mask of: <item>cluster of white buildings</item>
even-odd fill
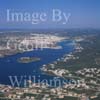
[[[41,69],[42,71],[55,75],[59,77],[63,77],[63,75],[67,75],[71,73],[68,71],[68,70],[60,68],[55,69],[55,64],[51,63],[53,64],[49,64],[48,67],[45,65],[44,64],[42,68]],[[49,68],[49,69],[48,70],[48,68]]]
[[[48,72],[50,72],[57,76],[60,76],[61,77],[66,74],[70,72],[69,71],[64,69],[56,69],[54,70],[48,70]]]
[[[76,73],[76,74],[81,75],[87,77],[96,77],[100,76],[100,69],[96,68],[85,68],[81,70],[78,70]]]
[[[12,37],[9,37],[7,44],[7,48],[9,46],[10,49],[13,45],[13,48],[16,48],[22,51],[26,51],[24,50],[29,51],[40,49],[47,48],[59,48],[61,47],[57,46],[57,42],[59,42],[64,39],[66,38],[62,37],[61,37],[53,35],[39,34],[30,34],[29,36],[25,36],[21,37],[19,35],[19,39],[18,37],[12,39]]]
[[[37,95],[42,95],[44,96],[40,99],[43,100],[52,100],[53,95],[56,99],[57,98],[61,99],[65,97],[65,96],[78,97],[81,95],[74,92],[65,90],[67,89],[65,88],[58,87],[56,88],[50,88],[52,89],[48,88],[50,89],[46,88],[37,87],[39,88],[36,87],[38,86],[34,86],[30,88],[20,88],[16,87],[15,89],[13,86],[13,88],[9,86],[0,85],[0,92],[3,93],[4,93],[5,97],[2,97],[2,99],[6,99],[17,100],[37,100],[35,99],[39,96]]]
[[[64,57],[60,59],[64,62],[68,62],[66,61],[71,60],[79,59],[79,57],[75,57],[72,53],[70,54],[64,55]]]

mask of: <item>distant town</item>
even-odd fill
[[[13,37],[13,35],[9,36],[0,37],[0,44],[1,42],[0,49],[0,57],[3,57],[7,55],[12,55],[18,53],[27,51],[31,51],[39,49],[41,50],[45,48],[57,49],[61,48],[61,46],[57,46],[57,43],[65,39],[64,37],[60,37],[55,35],[54,37],[54,35],[38,34],[29,33],[29,35],[23,36],[17,35],[19,36],[14,35]]]

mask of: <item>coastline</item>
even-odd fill
[[[74,50],[68,53],[69,54],[64,54],[62,57],[57,59],[57,60],[46,65],[43,65],[41,69],[41,71],[42,71],[47,74],[50,75],[52,75],[63,78],[63,77],[56,74],[51,71],[47,71],[47,66],[48,68],[51,64],[52,67],[56,66],[54,65],[63,60],[65,63],[67,60],[71,60],[69,61],[76,59],[79,59],[76,57],[75,59],[75,56],[74,55],[79,52],[79,53],[83,51],[82,50],[85,48],[81,47],[81,43],[80,45],[79,41],[69,39],[71,40],[69,41],[73,41],[75,42],[70,44],[70,45],[74,45]],[[83,39],[82,41],[84,41]],[[66,57],[66,58],[65,59],[65,57]]]
[[[63,78],[68,79],[72,78],[73,79],[78,80],[82,83],[78,84],[74,84],[76,85],[70,84],[65,84],[64,86],[60,87],[60,90],[58,91],[56,90],[59,88],[48,88],[48,86],[44,86],[46,91],[47,89],[50,94],[52,89],[53,90],[59,92],[65,96],[66,96],[68,97],[70,93],[71,95],[71,97],[75,97],[80,98],[82,93],[83,96],[81,97],[86,98],[90,98],[94,97],[91,95],[91,91],[92,93],[94,96],[95,97],[97,97],[96,93],[99,92],[98,87],[99,85],[95,83],[91,84],[93,85],[89,84],[91,81],[87,83],[85,80],[85,79],[90,78],[92,81],[92,77],[90,76],[87,77],[85,73],[87,73],[87,71],[90,71],[90,73],[94,72],[98,73],[96,72],[100,71],[100,69],[94,68],[86,68],[82,69],[80,66],[80,70],[75,71],[73,68],[72,72],[70,69],[69,71],[70,67],[65,67],[65,65],[68,66],[67,63],[71,61],[74,62],[74,65],[76,61],[80,59],[80,54],[82,53],[83,55],[83,52],[89,48],[86,49],[86,47],[84,49],[84,45],[88,45],[87,46],[90,45],[91,48],[90,42],[91,44],[92,39],[91,41],[91,37],[90,40],[88,39],[89,42],[87,42],[87,40],[79,42],[80,41],[75,42],[75,46],[74,51],[69,53],[70,54],[64,54],[63,57],[60,58],[60,57],[55,61],[51,63],[50,62],[48,68],[50,68],[49,70],[53,71],[54,76],[57,76],[59,78]],[[31,88],[28,87],[27,90],[30,91],[32,87],[33,88],[35,85],[37,88],[37,84],[33,84]],[[19,88],[19,91],[21,91],[27,88]],[[38,88],[41,88],[40,90],[43,91],[41,85],[40,87],[39,85]],[[79,77],[80,73],[84,74],[84,76],[80,76]],[[65,91],[69,93],[67,94],[65,95],[64,92]],[[14,88],[12,89],[16,91],[16,88]],[[8,88],[10,87],[6,87],[6,85],[5,84],[5,87]],[[47,72],[46,74],[48,74],[48,69]],[[80,79],[75,79],[75,78],[79,78]],[[44,67],[46,66],[48,65],[44,65]],[[51,73],[50,73],[51,75],[53,74]],[[66,90],[69,89],[69,91]],[[88,44],[83,44],[86,43]],[[84,56],[86,56],[85,54]],[[70,64],[72,64],[71,62]],[[46,70],[45,68],[44,70]],[[92,86],[92,90],[91,88]],[[63,91],[61,91],[62,89]],[[84,92],[85,90],[85,94]],[[94,44],[94,41],[93,42]],[[78,77],[75,77],[76,76]],[[37,89],[36,90],[37,92]],[[24,92],[23,93],[24,95]]]

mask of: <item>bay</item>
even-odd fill
[[[35,52],[35,50],[28,52],[20,53],[15,55],[9,56],[2,58],[0,58],[0,84],[12,85],[11,84],[11,80],[10,82],[9,76],[18,76],[20,79],[20,76],[36,76],[37,78],[36,80],[40,79],[41,80],[45,79],[50,80],[51,78],[51,81],[54,77],[55,76],[46,75],[48,74],[43,74],[43,72],[39,69],[43,66],[42,65],[51,63],[55,61],[59,58],[60,58],[65,54],[67,54],[73,51],[74,50],[74,46],[73,41],[70,41],[66,40],[68,41],[63,41],[57,44],[63,47],[61,48],[63,49],[51,49],[47,48],[49,49],[37,50]],[[19,63],[18,64],[17,59],[21,57],[27,57],[25,56],[32,57],[38,57],[42,60],[35,62],[25,64],[27,63]]]

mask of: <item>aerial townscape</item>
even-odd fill
[[[2,34],[0,34],[0,41],[1,45],[0,46],[0,50],[1,60],[14,55],[26,53],[39,50],[40,52],[46,49],[49,49],[54,51],[63,49],[63,45],[59,45],[59,43],[63,43],[66,44],[66,41],[72,41],[70,44],[70,42],[66,45],[74,46],[73,51],[72,51],[68,53],[64,53],[60,58],[59,56],[56,60],[46,64],[43,64],[39,69],[43,75],[44,74],[54,77],[53,78],[53,80],[52,80],[47,81],[46,79],[41,82],[37,82],[35,83],[30,79],[27,80],[26,83],[28,85],[20,86],[16,83],[16,80],[12,87],[12,84],[7,84],[9,85],[0,84],[0,100],[99,100],[100,96],[100,62],[100,51],[99,53],[100,48],[99,44],[100,42],[99,38],[100,36],[98,33],[94,34],[95,30],[91,30],[91,34],[89,34],[85,29],[84,31],[78,32],[74,35],[74,33],[69,33],[73,31],[66,32],[65,30],[61,36],[58,31],[58,33],[56,33],[56,32],[48,34],[48,33],[37,34],[36,36],[36,33],[31,33],[27,35],[26,33],[22,33],[22,36],[18,31],[15,35],[9,32],[5,32]],[[42,59],[42,58],[35,55],[31,56],[28,56],[24,55],[26,56],[21,56],[16,59],[16,62],[20,64],[26,64],[39,63]],[[8,39],[9,40],[11,40],[12,38],[13,40],[9,42],[9,48],[7,48]],[[21,50],[19,50],[18,45],[21,44]],[[38,43],[38,48],[35,49],[35,45],[36,47]],[[85,31],[85,35],[81,33]],[[24,48],[28,45],[29,48]],[[53,84],[49,84],[49,81],[52,83]],[[41,40],[41,42],[35,42]],[[10,59],[9,61],[6,63],[10,63]],[[17,86],[14,86],[14,84],[17,84]],[[45,42],[42,41],[47,41],[45,45]],[[42,43],[42,47],[41,49],[41,44]],[[16,49],[15,45],[16,46],[18,47]]]

